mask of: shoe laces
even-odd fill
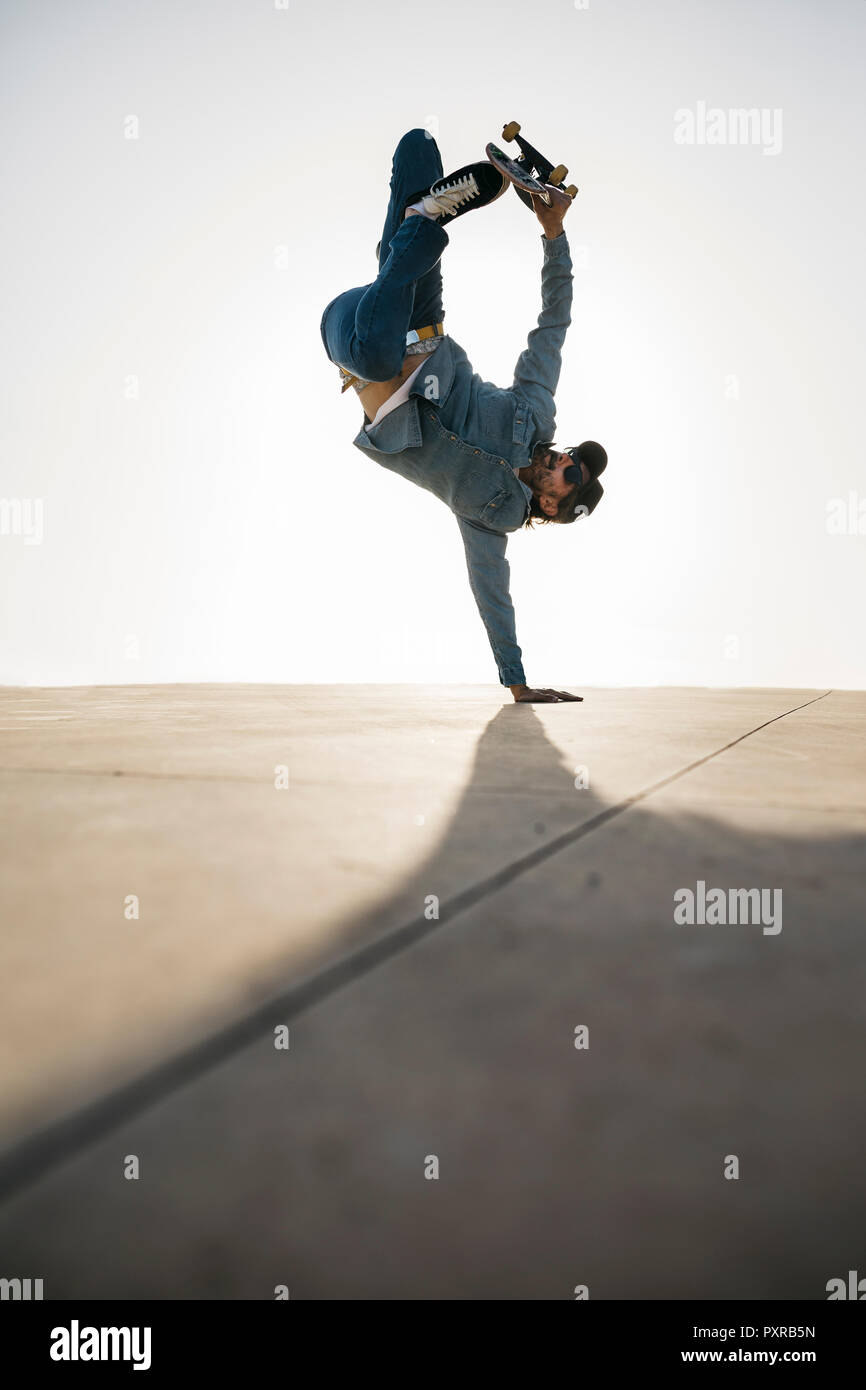
[[[473,174],[468,174],[452,183],[440,188],[435,195],[437,200],[441,199],[448,202],[449,208],[458,207],[478,195],[479,191],[477,183]]]

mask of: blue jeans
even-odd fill
[[[405,355],[407,331],[441,321],[444,315],[439,261],[449,238],[442,227],[427,217],[415,216],[403,220],[407,203],[417,200],[444,172],[437,144],[423,129],[413,129],[401,138],[393,157],[390,196],[379,255],[379,275],[371,284],[345,291],[326,306],[321,322],[321,335],[329,360],[368,381],[387,381],[399,374]]]

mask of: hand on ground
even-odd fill
[[[554,703],[559,702],[582,702],[583,697],[571,693],[550,688],[536,688],[524,687],[522,691],[514,696],[516,702]]]

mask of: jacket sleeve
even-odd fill
[[[573,276],[570,252],[565,232],[553,240],[542,237],[544,252],[541,282],[542,306],[537,326],[530,332],[527,345],[517,362],[513,386],[529,403],[539,428],[539,439],[550,440],[555,436],[555,395],[561,370],[561,352],[571,317]]]
[[[515,617],[509,589],[510,567],[505,555],[507,538],[503,533],[491,531],[468,519],[458,515],[457,519],[464,543],[470,586],[487,633],[497,666],[500,683],[506,686],[526,683],[519,647],[516,640]]]

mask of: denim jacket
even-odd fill
[[[542,311],[516,366],[513,384],[509,389],[500,389],[475,374],[464,350],[448,336],[426,359],[407,400],[375,425],[362,428],[353,443],[384,466],[433,493],[455,513],[464,543],[470,585],[487,632],[502,685],[526,684],[509,589],[510,566],[506,558],[507,534],[519,530],[528,516],[531,492],[515,472],[529,462],[535,443],[555,437],[555,394],[561,369],[561,350],[571,318],[572,264],[565,232],[551,241],[543,236]]]

